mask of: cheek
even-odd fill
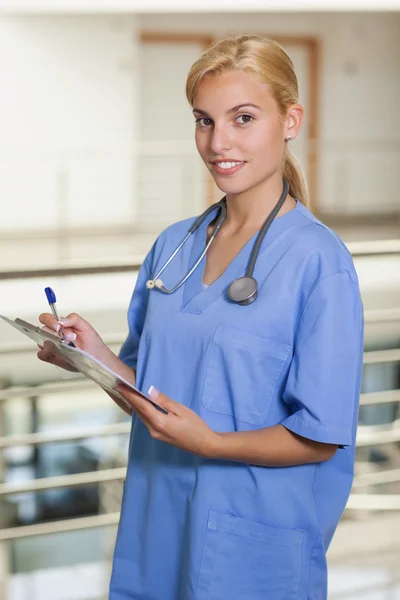
[[[280,154],[282,145],[280,128],[276,126],[265,126],[257,129],[257,131],[249,132],[246,142],[247,149],[253,156],[253,160],[257,161],[261,160],[263,163],[267,157],[273,157]]]
[[[207,144],[206,137],[203,132],[198,132],[200,131],[196,130],[195,135],[195,143],[198,151],[203,160],[204,160],[206,153],[206,148]]]

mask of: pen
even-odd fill
[[[59,323],[60,320],[57,312],[55,304],[56,302],[56,296],[52,288],[47,286],[44,290],[50,307],[52,312],[58,323]],[[65,331],[63,327],[60,322],[60,330],[63,340],[66,340],[66,336]],[[70,343],[70,345],[76,346],[74,344]]]

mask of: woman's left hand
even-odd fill
[[[123,385],[119,385],[115,388],[129,403],[149,430],[151,436],[156,439],[170,444],[188,452],[204,458],[212,458],[215,444],[218,436],[197,413],[185,406],[171,399],[152,387],[150,395],[151,400],[166,410],[169,414],[164,414],[147,401],[133,391]]]

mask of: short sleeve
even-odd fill
[[[348,272],[340,272],[322,279],[316,286],[309,297],[298,327],[293,357],[282,399],[292,408],[292,413],[282,423],[286,428],[303,437],[316,441],[344,446],[351,445],[354,441],[357,420],[363,358],[364,323],[363,308],[358,285]]]
[[[150,271],[150,253],[143,263],[139,271],[136,283],[129,307],[128,312],[128,317],[129,333],[119,353],[119,358],[130,367],[136,370],[139,344],[146,314],[149,292],[146,286],[146,281],[151,278]]]

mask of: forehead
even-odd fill
[[[252,103],[266,109],[270,108],[274,102],[268,84],[260,82],[256,75],[244,71],[236,70],[217,75],[211,74],[204,77],[197,89],[194,99],[193,105],[198,108],[210,112],[210,110],[219,111],[225,111],[237,105],[247,103]]]

